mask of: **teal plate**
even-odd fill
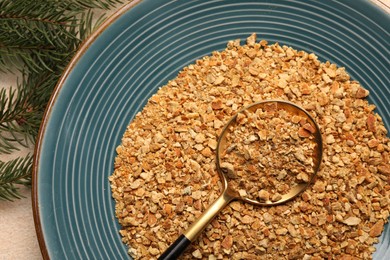
[[[201,1],[184,1],[143,0],[132,2],[119,11],[108,21],[84,44],[67,69],[54,92],[43,121],[36,147],[33,181],[33,199],[34,215],[39,242],[44,258],[59,259],[128,259],[127,250],[121,241],[118,231],[120,227],[114,215],[114,201],[111,196],[108,178],[112,173],[116,147],[120,142],[126,127],[137,112],[141,110],[148,98],[169,80],[175,78],[179,69],[216,50],[223,50],[229,40],[240,38],[244,39],[254,32],[258,34],[258,38],[291,46],[296,49],[316,53],[322,61],[328,60],[346,68],[349,74],[372,92],[368,100],[378,106],[377,112],[383,117],[386,127],[390,130],[390,45],[390,15],[370,1],[358,0],[331,1],[301,0],[223,1],[219,0]],[[390,259],[390,228],[387,224],[375,254],[375,259]]]

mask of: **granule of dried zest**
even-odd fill
[[[323,162],[315,183],[300,196],[286,204],[275,207],[257,207],[236,201],[224,209],[183,255],[182,260],[197,257],[208,259],[338,259],[346,258],[372,259],[373,246],[388,220],[390,209],[389,197],[390,193],[389,180],[390,143],[381,118],[374,114],[374,107],[364,99],[370,93],[347,74],[346,70],[328,62],[320,62],[315,55],[263,40],[258,42],[255,35],[250,35],[247,45],[241,45],[239,40],[229,42],[225,50],[213,53],[184,68],[178,75],[159,90],[129,125],[117,150],[114,171],[110,179],[113,197],[116,201],[115,212],[121,226],[121,235],[135,259],[156,259],[158,252],[163,252],[174,239],[184,230],[219,196],[221,184],[215,166],[216,141],[224,124],[241,108],[257,101],[272,99],[285,99],[300,105],[309,111],[320,127],[324,142]],[[302,124],[297,133],[290,136],[296,139],[303,138],[310,133],[310,128]],[[273,140],[272,131],[257,131],[260,141]],[[287,172],[280,171],[276,178],[282,179]],[[250,143],[253,137],[249,136],[246,140]],[[239,190],[240,194],[245,195],[245,190]],[[301,154],[295,153],[295,157],[301,158]]]

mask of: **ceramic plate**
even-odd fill
[[[377,111],[383,118],[385,124],[390,130],[390,36],[390,15],[369,1],[357,0],[330,1],[304,0],[252,0],[233,1],[225,0],[194,1],[178,0],[174,1],[145,0],[132,2],[119,11],[108,21],[84,44],[67,69],[55,90],[44,118],[36,148],[34,167],[33,195],[34,215],[41,248],[44,257],[54,259],[128,259],[127,250],[118,234],[119,226],[114,214],[114,201],[111,196],[108,176],[112,174],[116,147],[119,143],[127,125],[155,91],[175,77],[180,69],[215,50],[223,50],[229,40],[240,38],[245,39],[253,32],[257,33],[258,38],[291,46],[296,49],[316,53],[323,62],[327,60],[347,68],[348,73],[371,92],[369,101],[378,106]],[[388,224],[379,244],[375,259],[390,259],[390,232]]]

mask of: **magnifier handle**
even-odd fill
[[[198,236],[205,228],[224,207],[232,201],[235,197],[231,195],[225,190],[217,200],[192,224],[183,234],[178,237],[174,243],[169,246],[166,250],[157,260],[176,260],[185,250]]]
[[[159,260],[173,260],[178,258],[191,243],[191,241],[183,234],[181,234],[176,240],[173,244],[171,244],[167,250],[157,259]]]

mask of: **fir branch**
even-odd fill
[[[11,153],[21,145],[28,146],[34,143],[47,102],[64,69],[67,65],[83,40],[90,35],[94,28],[93,19],[93,9],[109,9],[122,2],[119,0],[0,0],[0,71],[11,71],[16,68],[21,71],[22,75],[16,88],[0,89],[0,153]],[[0,199],[12,200],[20,197],[17,185],[29,185],[31,181],[31,173],[32,155],[6,162],[0,162]],[[99,22],[103,19],[100,16]]]
[[[20,194],[19,194],[17,185],[22,185],[27,186],[31,184],[31,169],[32,161],[33,157],[29,154],[23,158],[24,157],[19,158],[6,162],[0,162],[0,199],[7,200],[11,200],[21,198]]]
[[[91,31],[91,25],[89,22],[92,18],[91,10],[95,8],[102,8],[106,9],[120,2],[119,0],[65,0],[61,1],[57,0],[0,0],[0,65],[6,67],[9,63],[20,68],[24,68],[24,66],[33,71],[39,71],[41,68],[46,69],[50,68],[45,62],[44,57],[60,61],[66,53],[78,46],[85,37],[82,33]]]
[[[15,150],[19,150],[18,149],[17,143],[23,146],[27,146],[27,140],[30,140],[30,134],[24,131],[19,127],[20,121],[23,116],[23,112],[26,110],[25,91],[22,89],[21,93],[16,94],[17,90],[12,89],[14,88],[9,88],[9,90],[3,89],[0,90],[0,153],[10,153]]]

